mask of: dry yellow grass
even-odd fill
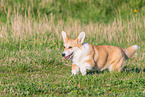
[[[145,34],[140,34],[144,32],[139,32],[143,30],[145,27],[145,21],[144,17],[140,16],[140,18],[134,18],[129,21],[123,21],[120,19],[116,19],[110,24],[103,24],[95,23],[83,24],[78,21],[67,21],[65,24],[63,20],[58,21],[58,22],[56,25],[53,21],[53,16],[51,16],[51,20],[48,21],[48,20],[47,16],[45,16],[38,21],[38,22],[35,20],[26,16],[24,17],[17,13],[17,14],[8,21],[7,22],[6,24],[2,24],[0,28],[0,36],[2,39],[2,41],[7,41],[7,40],[10,34],[14,41],[15,40],[19,41],[20,40],[27,40],[28,36],[30,38],[37,38],[34,36],[38,35],[42,36],[40,40],[44,38],[47,39],[55,39],[54,37],[56,37],[61,40],[61,36],[60,34],[62,30],[66,31],[69,36],[74,37],[75,37],[82,31],[86,32],[87,36],[87,40],[88,38],[92,38],[96,40],[94,41],[105,41],[103,40],[110,42],[114,41],[115,42],[126,42],[124,41],[131,42],[139,41],[143,43],[144,43],[140,37],[143,35],[142,37],[145,37]],[[48,34],[46,33],[51,33],[50,37],[46,37],[45,34]]]

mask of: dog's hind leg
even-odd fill
[[[120,72],[122,68],[125,64],[125,58],[123,57],[121,58],[119,58],[121,59],[117,62],[111,64],[113,65],[109,66],[109,71],[112,72],[112,71],[115,72]]]

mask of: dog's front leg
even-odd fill
[[[80,71],[83,76],[87,74],[86,68],[85,67],[81,67],[80,70]]]
[[[80,69],[81,73],[83,76],[87,74],[87,69],[90,70],[92,69],[91,65],[89,63],[85,63],[81,65]]]
[[[76,64],[72,64],[72,72],[71,70],[73,76],[74,75],[75,75],[79,73],[79,68]]]

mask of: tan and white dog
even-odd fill
[[[80,73],[81,71],[82,75],[86,75],[87,71],[86,73],[87,68],[88,70],[92,70],[103,71],[103,70],[108,68],[110,72],[120,72],[122,67],[123,66],[124,66],[126,60],[132,56],[139,48],[137,45],[134,45],[125,49],[119,47],[106,45],[95,46],[87,43],[84,43],[85,33],[83,32],[81,32],[77,38],[78,39],[70,39],[63,30],[62,32],[62,35],[64,43],[64,50],[62,54],[62,56],[66,59],[71,59],[72,61],[72,71],[71,71],[73,75],[78,74],[80,70]]]

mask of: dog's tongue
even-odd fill
[[[65,59],[69,59],[70,56],[66,56],[68,57],[64,57]]]
[[[72,54],[74,53],[70,54],[70,55],[63,58],[68,59],[73,56],[72,55]]]

